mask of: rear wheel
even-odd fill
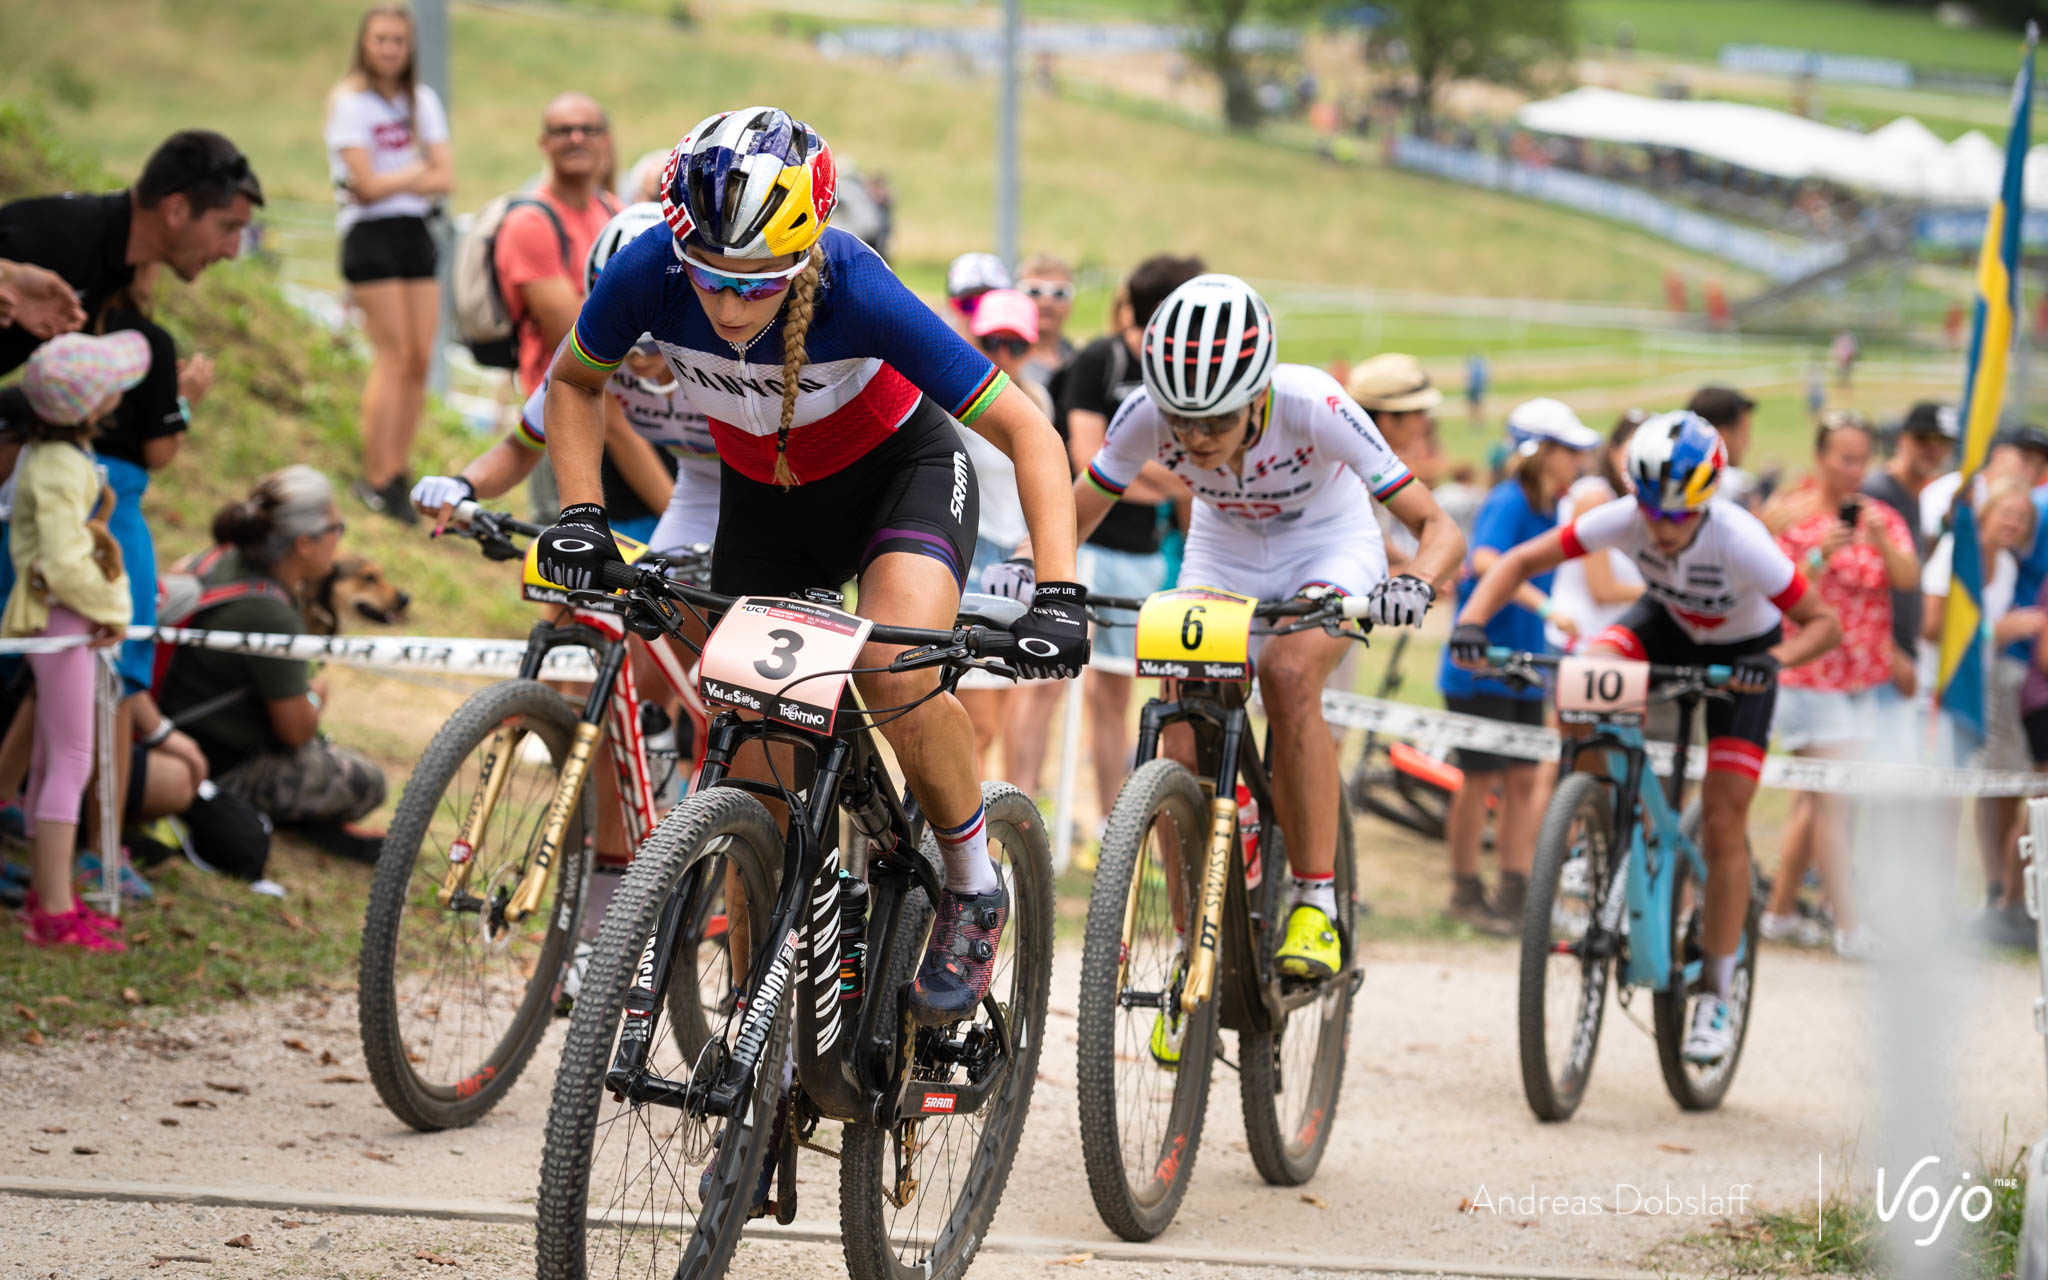
[[[647,1027],[630,1026],[622,1010],[666,904],[680,892],[691,869],[722,860],[734,871],[742,891],[755,949],[746,971],[768,964],[766,938],[783,838],[759,800],[739,790],[715,787],[681,801],[641,847],[607,911],[584,984],[574,1007],[549,1110],[538,1204],[538,1273],[542,1280],[579,1280],[592,1274],[709,1277],[723,1275],[753,1208],[784,1091],[791,1010],[786,998],[770,1024],[748,1092],[732,1117],[708,1114],[700,1105],[639,1102],[612,1093],[605,1082],[623,1032],[647,1039],[646,1072],[677,1085],[712,1078],[728,1062],[743,1020],[729,1013],[713,1023],[713,1034],[692,1058],[680,1053],[668,1019],[678,985],[695,1001],[695,980],[681,941]]]
[[[1539,1120],[1568,1120],[1583,1099],[1603,1023],[1607,987],[1620,941],[1601,955],[1588,954],[1587,937],[1618,865],[1612,831],[1611,785],[1589,773],[1571,773],[1558,786],[1544,815],[1535,848],[1522,927],[1518,1020],[1521,1072],[1526,1099]]]
[[[1754,995],[1759,941],[1759,919],[1765,896],[1759,886],[1753,855],[1749,860],[1750,893],[1744,921],[1740,955],[1726,999],[1735,1042],[1727,1056],[1715,1063],[1703,1065],[1685,1061],[1682,1052],[1694,1007],[1707,991],[1705,974],[1688,981],[1688,967],[1698,974],[1706,955],[1702,943],[1704,890],[1689,859],[1678,859],[1672,896],[1671,941],[1672,970],[1670,987],[1654,993],[1653,1010],[1659,1061],[1668,1091],[1681,1108],[1692,1112],[1718,1108],[1732,1083],[1746,1039]],[[1697,803],[1684,814],[1683,829],[1697,845],[1702,827]]]
[[[996,948],[989,995],[974,1017],[946,1028],[918,1028],[909,1068],[919,1085],[963,1087],[996,1081],[978,1109],[966,1114],[921,1116],[891,1125],[847,1124],[842,1141],[841,1216],[844,1254],[852,1280],[957,1280],[970,1266],[1003,1194],[1029,1109],[1044,1033],[1053,948],[1053,891],[1050,853],[1042,817],[1027,796],[1009,784],[990,782],[982,785],[989,850],[1010,897],[1010,914]],[[924,948],[926,929],[901,929],[884,973],[869,977],[874,998],[896,1000],[912,979]],[[1000,1011],[1011,1045],[976,1064],[979,1049],[999,1042],[990,1003]],[[928,915],[930,908],[915,894],[904,902]],[[926,836],[926,854],[936,859],[936,843]]]
[[[539,847],[578,721],[561,695],[534,681],[514,680],[490,686],[465,701],[435,736],[408,781],[387,835],[366,909],[359,965],[359,1021],[367,1068],[386,1106],[402,1121],[423,1132],[468,1125],[490,1110],[511,1087],[539,1043],[552,1015],[554,988],[577,930],[589,874],[584,838],[592,812],[588,788],[576,798],[538,910],[521,922],[508,921],[505,910]],[[445,908],[438,900],[471,809],[480,799],[485,762],[494,755],[503,786],[472,851],[464,890]]]
[[[1152,1240],[1171,1222],[1186,1192],[1196,1160],[1216,1049],[1217,1003],[1212,997],[1189,1013],[1178,1008],[1187,964],[1184,941],[1194,927],[1208,825],[1206,804],[1193,774],[1175,760],[1149,760],[1126,780],[1111,812],[1101,847],[1088,910],[1078,1014],[1078,1096],[1082,1145],[1091,1193],[1104,1224],[1126,1241]],[[1175,908],[1171,877],[1177,877],[1181,902]]]
[[[1339,1101],[1355,987],[1350,973],[1358,968],[1355,889],[1356,869],[1351,813],[1340,795],[1335,869],[1339,935],[1343,942],[1347,970],[1323,982],[1314,1000],[1291,1009],[1281,1027],[1240,1034],[1240,1089],[1250,1153],[1260,1176],[1273,1185],[1301,1185],[1314,1176],[1330,1137]],[[1262,981],[1273,972],[1291,901],[1291,877],[1277,820],[1267,820],[1261,838],[1262,878],[1257,893],[1264,921],[1259,972]]]

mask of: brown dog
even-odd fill
[[[310,585],[302,610],[310,633],[333,636],[340,633],[344,619],[351,616],[386,626],[401,623],[411,597],[390,581],[378,565],[362,556],[339,556],[327,576]]]

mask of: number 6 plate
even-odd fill
[[[1646,662],[1604,657],[1572,657],[1561,660],[1557,669],[1556,703],[1561,721],[1568,723],[1610,722],[1640,724],[1647,704],[1650,668]]]
[[[763,717],[823,735],[830,735],[845,683],[873,624],[871,620],[822,605],[788,599],[740,597],[707,639],[699,664],[699,692],[708,701],[760,713]]]
[[[1253,615],[1258,602],[1253,598],[1206,587],[1181,587],[1152,594],[1142,606],[1137,624],[1136,667],[1140,676],[1222,681],[1244,680],[1250,678],[1249,643]]]

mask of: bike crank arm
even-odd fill
[[[1216,973],[1224,894],[1230,862],[1231,844],[1236,831],[1238,808],[1234,795],[1226,795],[1220,791],[1211,799],[1211,829],[1204,871],[1202,905],[1196,939],[1181,997],[1182,1011],[1192,1013],[1212,995]]]
[[[475,851],[482,842],[488,819],[500,800],[510,772],[510,758],[518,736],[517,730],[505,724],[494,731],[485,755],[479,792],[473,800],[459,833],[449,850],[450,868],[436,896],[439,906],[447,909],[464,893],[475,863]]]
[[[563,766],[559,783],[546,815],[540,844],[506,907],[507,923],[520,923],[539,909],[553,861],[559,852],[574,808],[579,803],[590,760],[601,731],[599,724],[588,719],[578,722],[568,757]]]

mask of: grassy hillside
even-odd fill
[[[2010,76],[2016,71],[2020,40],[2017,34],[1993,29],[1960,29],[1941,26],[1927,7],[1872,4],[1861,0],[1575,0],[1581,34],[1589,47],[1611,46],[1622,23],[1632,27],[1637,50],[1714,61],[1724,43],[1753,43],[1904,60],[1920,68]]]
[[[1161,248],[1200,251],[1221,267],[1271,278],[1338,281],[1443,292],[1656,303],[1665,269],[1732,277],[1725,268],[1641,235],[1540,206],[1369,167],[1339,168],[1288,150],[1032,93],[1023,129],[1025,242],[1115,270]],[[539,110],[558,89],[585,88],[612,109],[622,167],[719,106],[775,100],[818,124],[842,154],[889,175],[898,195],[900,254],[928,265],[986,245],[992,233],[994,83],[854,61],[831,62],[756,16],[680,29],[662,18],[584,10],[533,13],[458,5],[452,14],[457,207],[471,207],[536,173]],[[269,191],[321,208],[330,200],[320,136],[323,95],[343,66],[360,6],[353,0],[217,0],[200,7],[153,0],[12,0],[9,19],[39,38],[0,47],[0,93],[45,103],[63,137],[91,141],[117,173],[130,173],[167,129],[186,123],[221,128],[248,149]]]

